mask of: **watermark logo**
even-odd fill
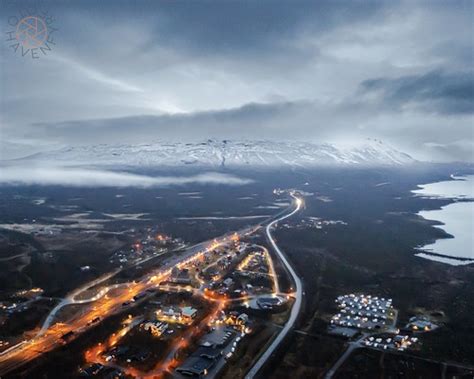
[[[58,30],[54,25],[54,19],[47,11],[35,9],[19,11],[19,15],[9,17],[8,24],[11,29],[6,32],[7,37],[6,40],[10,47],[15,53],[19,53],[23,57],[29,57],[33,59],[38,59],[42,56],[47,55],[55,45],[54,34]]]

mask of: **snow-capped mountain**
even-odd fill
[[[207,140],[199,143],[159,142],[147,144],[129,145],[125,144],[115,145],[100,145],[71,147],[48,152],[39,153],[22,159],[38,162],[45,162],[63,165],[135,166],[148,167],[171,167],[182,166],[239,168],[240,167],[307,167],[333,165],[356,165],[363,166],[396,165],[410,164],[416,162],[412,157],[389,146],[379,141],[371,140],[364,144],[356,147],[345,148],[330,144],[317,144],[302,142],[296,142]]]

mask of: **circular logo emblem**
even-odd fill
[[[48,38],[48,29],[46,24],[44,20],[37,16],[29,16],[25,17],[18,22],[16,29],[16,37],[19,43],[21,43],[23,47],[27,49],[38,48],[44,45]]]
[[[34,59],[40,58],[40,56],[47,55],[55,44],[55,39],[53,35],[58,29],[54,27],[54,18],[48,12],[36,9],[30,9],[22,10],[18,16],[11,15],[8,19],[8,24],[12,29],[6,32],[7,37],[6,41],[14,52],[18,53],[23,57],[29,56]]]

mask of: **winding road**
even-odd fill
[[[271,234],[272,227],[278,222],[288,218],[299,212],[303,204],[303,200],[292,193],[290,194],[294,199],[296,204],[296,208],[288,214],[284,215],[279,218],[274,220],[267,225],[265,231],[268,240],[290,274],[296,286],[295,301],[292,307],[289,319],[288,320],[283,328],[264,353],[260,357],[251,369],[250,369],[245,378],[248,379],[253,379],[272,355],[293,327],[300,311],[302,302],[302,282],[275,241]]]
[[[122,286],[126,285],[126,283],[121,283],[105,287],[95,295],[89,298],[78,300],[75,299],[82,293],[89,289],[110,279],[125,269],[126,268],[119,268],[90,282],[87,283],[75,290],[66,297],[52,309],[43,324],[36,337],[41,335],[47,331],[55,319],[58,312],[67,305],[78,304],[87,304],[98,300],[107,294],[111,290],[116,289]],[[168,253],[168,250],[137,261],[132,264],[132,266],[127,266],[126,269],[140,265],[148,261]],[[180,250],[182,246],[169,251],[174,252]]]
[[[271,235],[271,229],[276,223],[292,216],[301,209],[303,201],[294,194],[289,194],[294,198],[296,206],[289,214],[279,214],[271,219],[253,226],[244,228],[234,233],[229,233],[214,239],[197,244],[188,248],[178,256],[172,256],[164,262],[160,269],[147,275],[139,281],[131,283],[128,291],[105,300],[104,295],[113,289],[125,284],[123,283],[105,287],[92,297],[85,299],[76,299],[80,294],[93,286],[104,282],[115,275],[119,269],[84,285],[72,292],[53,309],[44,322],[36,336],[29,340],[24,341],[0,353],[0,376],[15,369],[45,353],[65,343],[61,336],[65,335],[72,331],[77,335],[88,329],[91,320],[98,316],[102,319],[121,311],[123,302],[155,285],[154,281],[160,281],[171,274],[171,268],[196,258],[200,254],[209,252],[217,246],[230,242],[234,235],[249,236],[262,227],[266,225],[266,234],[269,241],[291,275],[296,286],[295,302],[292,307],[289,319],[278,335],[249,372],[246,378],[253,378],[284,339],[293,326],[300,311],[302,300],[302,283]],[[53,324],[59,311],[67,305],[91,303],[90,308],[83,314],[75,315],[66,324]],[[97,300],[104,300],[101,304],[94,305]]]
[[[255,232],[261,225],[247,227],[233,233],[228,233],[216,238],[189,247],[178,255],[165,260],[157,271],[153,271],[138,281],[129,282],[128,290],[105,299],[105,294],[116,285],[107,287],[91,298],[76,300],[77,296],[92,285],[97,285],[115,274],[115,272],[111,273],[85,285],[74,291],[59,303],[50,313],[35,337],[21,342],[0,353],[0,377],[51,350],[66,343],[61,336],[72,332],[77,336],[89,328],[92,320],[97,317],[104,319],[123,310],[122,303],[128,301],[136,295],[156,286],[156,282],[160,282],[170,275],[172,267],[185,263],[204,253],[211,251],[217,246],[229,243],[234,235],[247,236]],[[78,303],[91,305],[84,312],[76,314],[66,322],[53,324],[57,314],[64,306]],[[103,302],[97,305],[97,299]]]

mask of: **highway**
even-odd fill
[[[46,332],[53,322],[58,312],[67,305],[78,304],[84,304],[93,302],[98,300],[104,296],[113,289],[116,289],[122,286],[126,285],[126,283],[115,284],[115,285],[105,287],[95,295],[89,298],[78,300],[75,299],[82,293],[89,289],[110,279],[125,269],[125,268],[119,268],[90,282],[89,282],[78,288],[71,293],[52,309],[37,335],[38,336]],[[137,261],[131,266],[134,267],[156,258],[167,253],[168,252],[156,254]],[[170,252],[178,251],[175,249]],[[130,266],[125,267],[129,270]]]
[[[267,361],[275,351],[293,327],[301,308],[302,300],[302,282],[276,243],[271,234],[271,229],[275,224],[296,214],[301,208],[303,204],[303,200],[292,194],[290,195],[295,199],[296,207],[293,211],[274,220],[267,225],[265,230],[267,238],[273,248],[289,272],[296,286],[295,301],[292,307],[289,319],[288,320],[283,328],[264,353],[260,357],[246,375],[246,379],[253,379],[258,373]]]
[[[37,335],[38,336],[44,333],[50,326],[59,311],[64,307],[71,304],[83,304],[88,302],[92,302],[98,300],[101,296],[98,295],[105,295],[100,293],[93,297],[89,299],[79,300],[80,301],[74,300],[77,296],[88,289],[105,281],[109,279],[115,275],[120,270],[116,270],[113,272],[108,274],[89,282],[77,289],[65,298],[58,304],[53,308],[44,322],[40,330]]]
[[[123,284],[120,292],[108,297],[98,296],[98,300],[90,302],[86,298],[84,312],[75,315],[65,323],[50,324],[59,310],[65,305],[76,303],[75,297],[82,291],[83,287],[73,292],[61,306],[54,309],[37,335],[33,338],[18,344],[0,354],[0,377],[45,353],[68,342],[61,337],[73,331],[75,337],[91,327],[91,320],[98,317],[102,320],[111,315],[124,310],[122,303],[129,301],[135,296],[150,288],[154,287],[159,283],[169,277],[172,267],[184,265],[219,246],[230,242],[236,234],[242,236],[250,234],[257,229],[253,227],[243,229],[231,234],[227,234],[215,239],[197,244],[188,248],[182,253],[167,260],[161,268],[154,272],[145,276],[141,280]],[[99,277],[98,282],[104,279]]]
[[[69,339],[65,340],[64,336],[73,334],[73,339],[92,326],[94,319],[102,320],[113,314],[124,310],[123,303],[128,302],[135,296],[157,286],[160,282],[168,278],[173,267],[183,267],[219,246],[229,243],[237,236],[244,237],[252,234],[265,225],[268,239],[292,276],[296,286],[296,300],[292,308],[290,317],[286,325],[249,374],[256,373],[286,335],[293,325],[301,307],[302,285],[296,274],[272,238],[270,230],[277,222],[292,216],[300,210],[302,205],[302,200],[291,194],[295,200],[296,208],[285,215],[279,214],[266,221],[250,227],[242,229],[234,233],[229,233],[218,238],[200,243],[190,247],[177,256],[173,256],[165,260],[159,269],[135,281],[105,287],[91,298],[78,300],[78,296],[92,285],[98,285],[113,276],[118,272],[113,272],[75,290],[64,299],[51,311],[35,337],[24,341],[0,353],[0,377],[45,353],[67,343]],[[82,304],[86,307],[72,316],[64,323],[54,323],[57,313],[64,307],[73,304]],[[105,296],[109,292],[113,292],[112,296]]]

